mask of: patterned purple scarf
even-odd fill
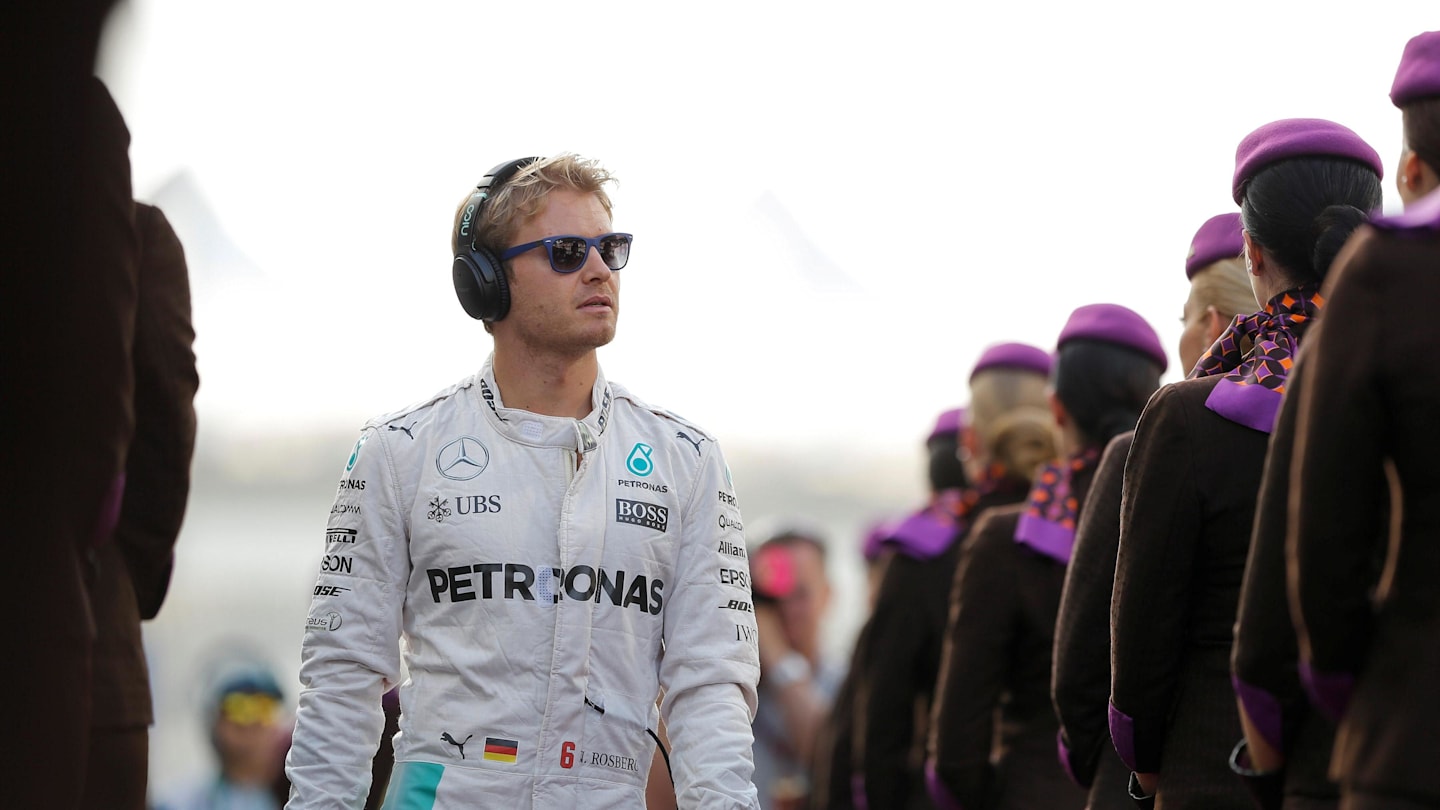
[[[1237,316],[1226,331],[1197,363],[1189,378],[1194,379],[1222,374],[1226,375],[1208,397],[1206,404],[1208,408],[1226,419],[1266,433],[1272,430],[1303,328],[1296,328],[1312,319],[1322,308],[1325,300],[1318,294],[1319,284],[1308,284],[1280,294],[1270,300],[1262,311],[1246,316]],[[1240,346],[1247,337],[1253,344],[1251,352],[1243,355]]]
[[[1026,510],[1020,518],[1015,534],[1016,541],[1052,558],[1063,564],[1068,564],[1071,556],[1080,504],[1072,489],[1073,477],[1083,471],[1092,470],[1097,466],[1103,448],[1096,446],[1083,450],[1061,463],[1047,465],[1040,470],[1031,489]]]
[[[936,557],[948,549],[952,541],[965,531],[981,498],[1010,488],[1014,479],[1006,477],[1003,465],[995,465],[982,472],[972,486],[961,489],[950,489],[940,492],[923,508],[894,524],[883,533],[880,543],[894,546],[901,552],[913,558],[924,560]]]

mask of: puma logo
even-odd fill
[[[462,759],[465,759],[464,750],[464,746],[474,736],[472,734],[466,737],[464,741],[457,742],[448,732],[442,732],[441,739],[445,742],[458,748]]]
[[[402,431],[413,441],[414,437],[413,436],[412,429],[416,423],[414,422],[407,426],[387,425],[389,431]]]
[[[689,435],[682,431],[677,431],[676,436],[674,437],[683,439],[693,445],[698,455],[701,455],[700,445],[706,439],[702,438],[698,440],[691,438]]]

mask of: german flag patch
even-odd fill
[[[486,737],[483,758],[485,760],[513,763],[517,762],[518,746],[518,741],[491,737]]]

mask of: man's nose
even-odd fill
[[[600,254],[598,246],[587,246],[587,252],[585,261],[580,271],[585,281],[605,281],[614,273],[604,261]]]

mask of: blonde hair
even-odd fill
[[[1056,459],[1060,455],[1061,441],[1057,427],[1049,410],[1024,405],[1011,411],[996,420],[991,458],[1012,476],[1032,480],[1039,467]]]
[[[1201,312],[1213,306],[1227,321],[1235,315],[1248,315],[1260,309],[1246,272],[1243,260],[1237,257],[1216,261],[1198,270],[1191,280],[1191,298]]]
[[[976,459],[983,468],[997,462],[1004,466],[1008,474],[1031,478],[1037,465],[1057,457],[1059,444],[1054,422],[1049,410],[1046,377],[1031,371],[1000,367],[977,372],[970,382],[969,429],[973,432],[980,457]]]
[[[619,181],[596,161],[570,153],[563,153],[554,157],[538,159],[522,168],[493,195],[486,202],[478,225],[479,243],[498,256],[510,246],[523,222],[539,213],[547,196],[554,190],[565,189],[597,196],[609,218],[612,214],[612,203],[605,190],[606,185]],[[458,234],[461,219],[473,190],[459,202],[452,225],[452,251],[459,252]]]

